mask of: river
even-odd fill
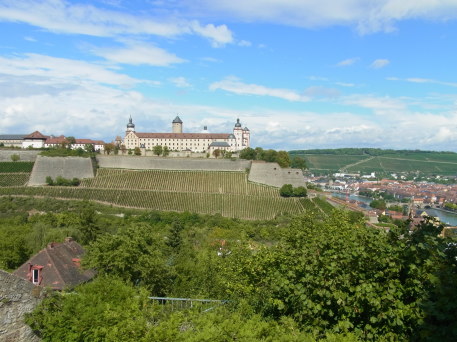
[[[457,226],[457,214],[437,209],[429,208],[431,209],[423,209],[427,214],[434,217],[439,217],[440,221],[448,225]],[[365,203],[368,206],[372,199],[368,197],[356,195],[354,194],[350,194],[349,197],[350,200],[354,200]],[[347,197],[345,193],[339,193],[333,192],[332,196],[344,199]]]

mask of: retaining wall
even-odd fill
[[[108,168],[144,169],[182,170],[193,170],[216,171],[244,171],[251,166],[251,161],[242,160],[214,159],[182,158],[153,157],[133,156],[105,156],[99,155],[97,159],[99,167]]]
[[[12,161],[11,159],[11,155],[15,154],[20,156],[20,161],[35,161],[37,156],[41,151],[27,150],[23,150],[17,149],[19,150],[0,150],[0,161],[6,162],[8,161]]]
[[[41,340],[32,332],[29,326],[24,323],[24,314],[32,311],[41,300],[43,295],[42,288],[34,285],[26,280],[4,271],[0,269],[0,341],[17,342],[36,342]]]
[[[50,175],[54,181],[59,176],[67,179],[80,178],[78,179],[89,178],[94,178],[94,171],[92,161],[90,158],[76,157],[53,157],[37,156],[30,178],[28,185],[30,186],[46,184],[46,177]]]
[[[301,186],[305,186],[305,179],[301,170],[297,169],[286,168],[282,168],[276,163],[252,162],[248,180],[254,182],[273,186],[280,187],[285,184],[291,184],[295,187]]]

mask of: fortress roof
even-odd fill
[[[24,137],[24,139],[40,139],[45,140],[50,137],[42,134],[38,131],[36,131]]]

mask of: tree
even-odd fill
[[[146,290],[136,289],[117,278],[101,276],[89,283],[78,286],[75,292],[63,293],[55,292],[41,303],[32,314],[27,315],[26,321],[34,330],[38,331],[44,341],[120,341],[135,342],[140,340],[146,333],[148,324],[143,310],[149,303]]]
[[[90,143],[84,145],[84,150],[89,153],[91,153],[95,152],[95,149],[93,144],[88,144]]]
[[[104,145],[104,151],[109,155],[114,149],[114,144],[112,143],[107,143],[105,144]]]
[[[217,159],[221,154],[221,150],[219,149],[215,149],[213,152],[213,156]]]
[[[68,149],[72,149],[72,145],[75,144],[76,144],[76,139],[72,136],[70,136],[65,138],[66,146]]]
[[[293,168],[302,169],[302,170],[306,169],[306,163],[304,158],[299,156],[294,156],[291,160],[291,167]]]
[[[300,186],[293,189],[293,196],[296,197],[306,197],[307,195],[307,191],[305,187],[301,186]]]
[[[158,156],[160,156],[163,152],[163,147],[161,145],[157,145],[153,147],[153,153]]]
[[[290,184],[284,184],[280,189],[280,195],[284,197],[292,197],[294,195],[293,186]]]
[[[92,244],[85,258],[86,267],[97,269],[102,274],[108,274],[116,276],[137,285],[141,285],[145,287],[155,295],[164,295],[170,287],[171,277],[171,269],[167,267],[168,260],[164,254],[166,247],[165,241],[159,233],[152,229],[150,225],[145,223],[131,224],[116,235],[102,235]]]
[[[369,203],[370,207],[381,210],[385,210],[387,206],[385,201],[381,199],[376,199]]]
[[[141,151],[140,147],[135,147],[134,150],[134,155],[139,156],[141,156]]]
[[[13,162],[16,162],[20,160],[20,156],[17,154],[12,154],[10,157]]]
[[[125,154],[127,150],[125,145],[123,143],[120,147],[122,154],[123,156]]]
[[[163,149],[162,155],[165,157],[169,155],[170,151],[168,147],[166,146],[164,146]]]
[[[241,150],[239,155],[240,159],[253,160],[257,159],[256,158],[256,151],[252,148],[248,147],[242,150]]]

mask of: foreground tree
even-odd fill
[[[105,153],[109,155],[114,149],[114,144],[112,143],[106,143],[108,144],[104,144],[104,151],[107,152]]]

